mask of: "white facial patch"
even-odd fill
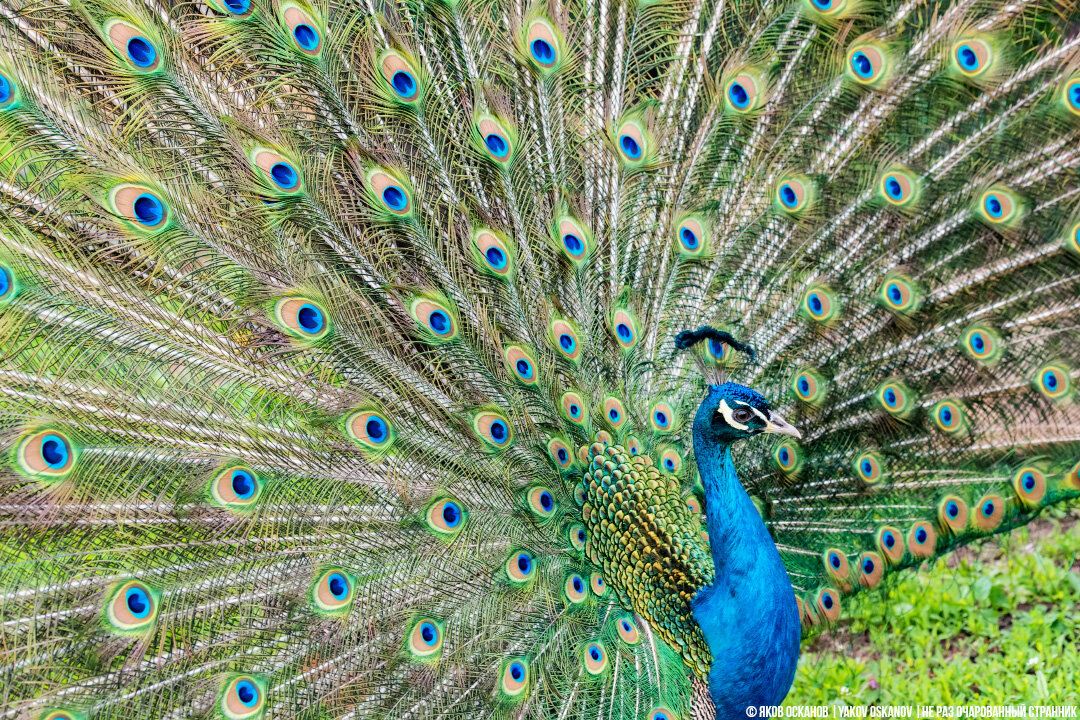
[[[727,404],[726,399],[721,399],[718,410],[722,415],[729,426],[741,430],[748,430],[750,426],[735,421],[733,417],[733,409]],[[743,403],[737,403],[736,407],[748,409],[758,416],[766,425],[770,420],[760,411],[751,405]]]

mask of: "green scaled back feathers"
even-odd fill
[[[750,442],[736,449],[736,467],[783,556],[808,634],[839,619],[847,595],[882,585],[890,574],[1028,521],[1050,504],[1080,496],[1077,294],[1080,289],[1080,52],[1075,3],[648,0],[612,2],[179,0],[15,0],[0,7],[0,436],[3,446],[0,575],[1,719],[584,717],[684,720],[710,712],[694,689],[711,661],[688,605],[712,573],[689,427],[705,384],[724,376],[755,388],[804,435],[799,442]],[[707,323],[757,348],[754,365],[718,345],[676,354],[674,334]]]

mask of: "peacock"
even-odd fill
[[[783,702],[796,671],[801,638],[829,629],[854,594],[884,604],[890,579],[964,545],[1022,526],[1053,504],[1080,497],[1080,309],[1080,10],[1074,0],[68,0],[6,0],[0,7],[0,632],[0,720],[511,718],[667,720],[730,719]]]

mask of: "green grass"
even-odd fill
[[[904,573],[883,591],[852,598],[838,627],[803,644],[803,655],[786,705],[919,705],[1080,704],[1080,523],[1080,508],[1069,511],[1051,510],[1031,525],[972,549],[966,548],[928,568]]]

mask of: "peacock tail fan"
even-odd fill
[[[706,382],[724,375],[755,388],[804,433],[801,442],[745,442],[735,462],[785,560],[808,631],[838,618],[844,597],[962,544],[1021,525],[1052,503],[1080,496],[1077,295],[1080,285],[1080,47],[1073,1],[1008,3],[849,0],[560,2],[284,0],[12,0],[0,9],[0,430],[6,455],[0,490],[0,650],[5,718],[262,718],[588,717],[685,720],[702,711],[700,682],[711,661],[688,604],[713,577],[689,426]],[[675,334],[709,324],[757,349],[755,361],[717,340],[680,353]]]

